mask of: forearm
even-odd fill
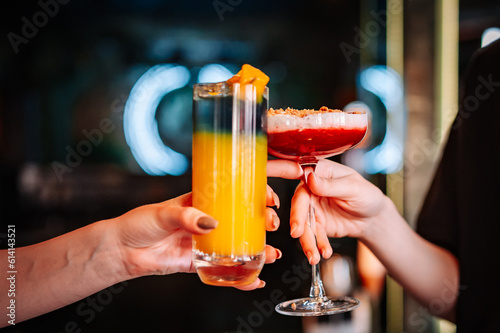
[[[427,241],[413,231],[397,211],[391,201],[387,200],[386,208],[371,224],[361,239],[381,261],[387,269],[390,275],[396,279],[404,288],[411,295],[420,303],[429,309],[433,314],[450,320],[454,320],[454,312],[458,291],[459,279],[458,262],[454,256],[446,250]]]
[[[15,292],[16,316],[16,323],[59,308],[77,301],[118,282],[123,281],[126,277],[126,273],[119,259],[120,257],[119,248],[115,242],[113,223],[108,222],[98,222],[45,242],[16,249],[16,288]],[[6,288],[2,288],[1,301],[0,305],[4,310],[11,300],[7,298]],[[2,316],[0,327],[7,324],[7,316]],[[8,262],[3,252],[0,259],[4,263]],[[5,279],[0,282],[0,286],[5,286]]]

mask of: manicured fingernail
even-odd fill
[[[266,283],[265,281],[261,281],[258,287],[256,288],[260,289],[265,287]]]
[[[280,222],[279,217],[277,215],[273,215],[273,220],[272,222],[273,230],[277,230],[279,228],[279,224]]]
[[[276,251],[276,259],[281,259],[282,257],[282,253],[279,249],[275,249]]]
[[[218,221],[210,217],[206,216],[204,216],[199,219],[197,223],[198,227],[199,227],[206,230],[213,229],[218,226]]]
[[[274,205],[279,209],[280,205],[280,201],[278,195],[274,192],[272,192],[273,200]]]

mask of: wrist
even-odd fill
[[[93,226],[96,233],[101,236],[95,252],[99,254],[95,263],[95,269],[101,273],[104,280],[112,282],[114,284],[134,278],[127,268],[124,252],[123,245],[119,239],[117,224],[119,222],[115,219],[98,221]]]
[[[398,211],[396,207],[390,198],[384,195],[382,204],[382,208],[380,209],[379,213],[371,217],[367,222],[367,226],[362,236],[359,237],[360,240],[367,245],[372,244],[377,244],[384,240],[391,235],[394,228],[394,224],[401,220],[406,224],[401,216]]]

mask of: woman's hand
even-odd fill
[[[303,249],[311,264],[319,263],[320,254],[325,258],[331,257],[332,251],[327,237],[356,237],[366,245],[378,258],[393,278],[401,284],[406,291],[422,304],[435,312],[432,305],[445,290],[458,290],[459,272],[458,260],[451,252],[424,239],[415,232],[398,212],[393,202],[376,187],[352,169],[328,160],[320,160],[314,172],[306,168],[305,178],[298,164],[290,161],[277,160],[268,162],[268,176],[272,176],[293,179],[302,179],[293,196],[290,218],[291,236],[299,238]],[[456,298],[452,297],[436,315],[449,319],[454,319]],[[306,222],[311,197],[315,208],[315,228],[311,228]],[[448,285],[451,280],[453,285]]]
[[[379,215],[388,201],[387,197],[375,186],[349,167],[327,160],[320,160],[314,172],[311,168],[307,168],[305,177],[297,163],[289,161],[275,160],[268,162],[268,176],[302,180],[298,186],[292,199],[292,205],[290,219],[291,236],[300,239],[303,250],[311,264],[319,263],[320,253],[324,258],[328,258],[333,254],[328,237],[356,237],[362,239],[368,231],[371,220]],[[307,220],[309,212],[309,203],[312,197],[314,207],[315,223],[312,228],[308,225]]]
[[[192,197],[189,193],[164,202],[138,207],[113,220],[115,225],[117,245],[120,249],[121,259],[129,278],[133,278],[148,275],[162,275],[180,272],[194,272],[195,270],[191,259],[192,255],[192,235],[206,234],[217,227],[218,222],[208,215],[192,207]],[[271,231],[277,230],[279,226],[279,219],[275,211],[268,207],[266,211],[266,230]],[[281,257],[281,251],[266,244],[266,263],[271,263]],[[272,206],[279,206],[279,200],[270,187],[267,189],[267,205]],[[258,278],[254,283],[239,288],[245,290],[251,290],[266,285]]]

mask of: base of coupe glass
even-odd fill
[[[337,314],[351,311],[355,309],[360,305],[360,301],[358,299],[351,297],[342,297],[336,298],[332,297],[314,298],[307,297],[286,301],[279,304],[274,309],[281,314],[291,316],[317,316]]]

